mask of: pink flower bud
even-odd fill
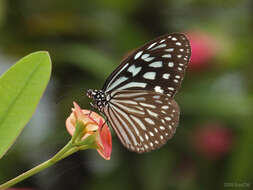
[[[232,145],[232,132],[227,128],[226,128],[219,124],[214,124],[210,123],[205,125],[200,128],[198,128],[195,132],[193,140],[193,144],[197,152],[198,152],[206,157],[210,159],[217,159],[225,155],[231,149]]]
[[[197,70],[206,68],[208,65],[208,61],[216,55],[217,49],[218,44],[214,38],[206,33],[200,32],[189,32],[187,35],[189,38],[192,50],[191,60],[190,61],[189,68],[193,70]]]
[[[77,122],[82,122],[85,127],[83,131],[81,132],[83,133],[82,140],[86,139],[89,135],[94,135],[96,139],[94,143],[96,144],[98,148],[97,149],[98,153],[105,159],[109,161],[112,149],[112,140],[110,131],[108,126],[102,116],[101,116],[94,112],[87,110],[81,109],[74,101],[74,107],[70,116],[67,118],[66,123],[66,127],[70,135],[73,136],[75,131],[75,129]]]

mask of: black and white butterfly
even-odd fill
[[[184,77],[185,73],[191,54],[190,42],[184,34],[176,33],[161,36],[149,42],[133,52],[126,58],[120,64],[107,79],[101,91],[89,89],[86,95],[94,100],[93,106],[105,115],[109,123],[112,127],[123,145],[131,151],[139,153],[148,152],[158,148],[165,144],[174,134],[179,121],[180,110],[178,105],[174,99],[174,97],[178,90]]]

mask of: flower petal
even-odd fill
[[[110,160],[110,156],[112,151],[112,139],[111,135],[110,130],[107,124],[101,119],[99,123],[99,139],[97,140],[99,145],[99,149],[97,149],[97,150],[102,157],[107,160]]]

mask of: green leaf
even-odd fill
[[[31,54],[21,59],[6,72],[0,77],[0,159],[10,147],[21,132],[24,127],[28,122],[32,116],[41,97],[47,85],[50,78],[51,70],[51,61],[48,53],[43,51],[39,51]]]

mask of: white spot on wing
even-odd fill
[[[165,73],[163,75],[164,80],[165,79],[169,79],[170,75],[171,74]]]
[[[149,138],[147,134],[145,132],[145,137],[147,141]]]
[[[145,97],[136,97],[138,98],[134,98],[134,100],[139,101],[145,101],[146,100]]]
[[[152,43],[147,49],[149,49],[156,45],[158,43],[156,42]]]
[[[149,118],[145,118],[145,121],[150,124],[154,125],[155,124],[153,120]]]
[[[162,130],[165,130],[165,127],[164,126],[160,126],[161,131]]]
[[[149,115],[156,117],[158,117],[158,114],[154,112],[150,111],[152,110],[146,109]]]
[[[165,117],[165,120],[170,121],[171,121],[171,117]]]
[[[127,72],[128,70],[131,74],[132,72],[132,75],[133,77],[137,75],[141,70],[141,67],[136,67],[135,65],[131,65],[128,69]]]
[[[169,107],[170,106],[165,105],[160,108],[164,109],[168,109]]]
[[[119,98],[125,97],[130,98],[128,97],[141,96],[148,94],[144,92],[140,92],[138,93],[119,93],[115,96],[117,97],[121,97]],[[117,91],[114,92],[117,93]]]
[[[145,79],[154,80],[156,75],[156,73],[154,72],[146,72],[143,76]]]
[[[162,61],[158,61],[154,62],[148,65],[151,67],[157,68],[162,67]]]
[[[144,61],[148,62],[152,61],[155,57],[150,57],[143,59]]]
[[[139,58],[143,52],[144,51],[140,51],[137,53],[136,54],[134,58],[135,60]]]
[[[144,103],[141,102],[140,105],[142,105],[142,106],[151,108],[155,109],[157,107],[155,105]]]
[[[141,59],[145,59],[150,56],[149,55],[149,54],[145,54],[141,56]]]
[[[154,90],[157,92],[162,93],[164,92],[163,88],[162,90],[160,86],[155,86]]]
[[[155,99],[160,99],[160,95],[156,95],[152,97]]]
[[[155,100],[156,103],[158,103],[162,104],[163,102],[159,100]]]
[[[179,42],[176,42],[177,47],[178,46],[179,46],[183,45]]]
[[[173,52],[174,50],[174,48],[169,48],[164,50],[167,52]]]
[[[154,136],[154,133],[150,131],[149,132],[150,136]]]
[[[166,47],[166,44],[161,44],[151,49],[152,50],[158,49],[161,48]]]
[[[142,111],[145,110],[143,108],[139,106],[136,106],[134,107]]]
[[[174,63],[173,62],[169,62],[168,65],[169,67],[173,67],[174,65]]]
[[[138,82],[132,82],[128,83],[125,85],[117,89],[117,90],[121,90],[134,87],[138,87],[145,88],[147,84],[148,83]]]
[[[171,58],[172,57],[171,54],[165,54],[161,57],[166,58]]]

